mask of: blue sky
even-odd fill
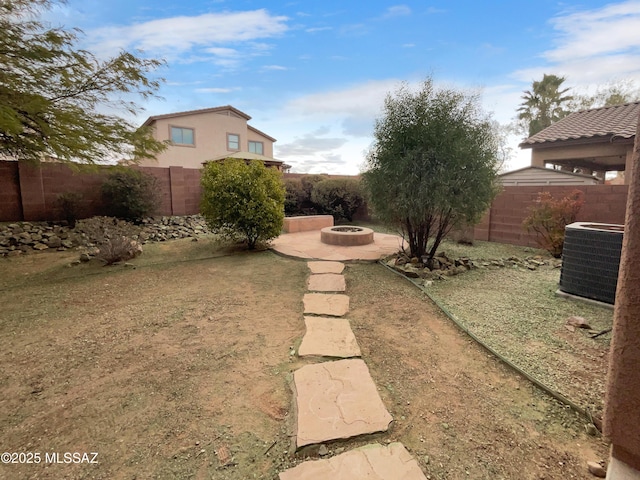
[[[562,74],[576,91],[593,91],[598,84],[629,79],[640,85],[640,0],[609,3],[591,0],[561,2],[544,0],[528,1],[359,1],[309,0],[300,2],[200,0],[178,2],[161,0],[70,0],[47,15],[53,23],[84,30],[83,45],[100,56],[109,56],[121,49],[142,49],[148,57],[165,58],[168,65],[158,73],[167,80],[159,93],[164,99],[147,101],[137,121],[141,124],[148,116],[230,104],[253,117],[249,124],[276,138],[275,157],[291,164],[294,172],[357,174],[364,163],[365,153],[371,144],[374,120],[381,115],[384,97],[404,81],[416,85],[431,75],[437,84],[481,92],[484,109],[503,125],[512,121],[523,90],[544,73]],[[528,165],[528,152],[517,149],[518,137],[510,137],[512,152],[508,170]]]

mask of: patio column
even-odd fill
[[[610,351],[610,359],[604,417],[604,433],[612,443],[607,480],[640,480],[640,168],[632,168],[629,186],[623,244],[614,311],[613,334]],[[633,165],[640,161],[640,120],[639,118],[633,153]]]

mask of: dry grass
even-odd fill
[[[603,407],[609,335],[592,340],[586,330],[569,331],[565,326],[567,319],[573,315],[585,318],[595,331],[600,331],[612,326],[613,311],[607,308],[556,296],[561,269],[546,266],[534,271],[511,267],[478,269],[431,285],[428,291],[459,319],[461,323],[499,353],[542,382],[598,416]],[[477,246],[443,245],[450,256],[468,256],[475,259],[507,258],[514,255],[521,258],[542,253],[533,249],[494,243],[479,242]]]

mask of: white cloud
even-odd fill
[[[271,71],[284,71],[288,70],[288,68],[284,66],[278,65],[266,65],[262,67],[262,70]]]
[[[347,139],[335,137],[323,137],[329,133],[329,129],[324,126],[314,131],[297,137],[289,143],[277,146],[277,155],[281,157],[297,157],[313,155],[329,152],[338,149],[347,143]]]
[[[384,14],[383,18],[390,18],[394,17],[410,15],[412,12],[411,8],[406,5],[396,5],[388,8]]]
[[[332,30],[333,28],[334,27],[326,26],[324,27],[315,27],[307,28],[305,31],[308,33],[316,33],[318,32]]]
[[[633,50],[637,51],[640,46],[640,1],[634,0],[616,4],[611,4],[599,9],[574,13],[554,18],[551,23],[560,33],[560,38],[557,47],[544,53],[544,57],[553,62],[564,62],[582,58],[589,58],[605,54],[615,54]]]
[[[565,76],[571,85],[583,87],[593,84],[599,84],[622,78],[640,79],[640,0],[630,0],[623,2],[607,5],[601,8],[561,14],[549,21],[557,34],[554,47],[541,53],[540,58],[547,60],[545,64],[515,71],[512,75],[513,78],[530,84],[533,80],[541,78],[545,72]]]
[[[200,93],[229,93],[231,92],[240,90],[240,88],[238,87],[224,88],[226,87],[209,87],[205,88],[199,88],[195,89],[195,92]]]
[[[292,113],[304,115],[325,114],[363,114],[370,115],[379,113],[386,94],[397,89],[401,82],[397,79],[388,79],[386,80],[373,80],[360,84],[356,84],[344,89],[322,92],[299,97],[289,102],[284,108]]]
[[[220,57],[236,57],[240,55],[239,51],[233,48],[217,47],[211,47],[204,50],[206,51]]]
[[[228,56],[234,50],[217,46],[227,44],[235,44],[279,36],[288,30],[287,22],[288,18],[284,16],[273,16],[264,9],[251,11],[237,12],[209,13],[196,16],[186,16],[158,19],[130,25],[105,27],[89,32],[88,37],[93,46],[93,50],[106,55],[112,54],[121,49],[137,48],[155,55],[160,54],[170,58],[179,58],[184,54],[198,48],[218,49],[218,53],[210,52],[216,55]],[[255,44],[254,48],[259,49],[261,44]]]

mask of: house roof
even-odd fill
[[[640,113],[640,101],[627,104],[579,111],[569,115],[520,143],[520,148],[533,148],[537,146],[543,146],[560,143],[585,143],[597,140],[612,141],[617,138],[626,140],[635,138],[638,117]]]
[[[217,113],[226,111],[230,111],[249,121],[252,117],[230,105],[225,106],[215,107],[204,109],[194,110],[151,116],[144,122],[142,126],[148,126],[156,120],[186,116],[197,114],[210,113]],[[248,124],[247,128],[264,137],[273,142],[278,140]]]
[[[557,170],[550,168],[541,167],[535,166],[528,166],[522,168],[506,172],[497,176],[501,177],[505,177],[514,174],[520,173],[526,171],[540,171],[551,175],[579,177],[587,179],[594,179],[593,176],[577,173],[570,172],[561,170]]]
[[[159,115],[149,117],[143,124],[143,126],[149,126],[152,122],[157,120],[171,118],[185,116],[196,114],[209,113],[216,113],[226,111],[230,111],[247,120],[247,121],[251,119],[251,117],[245,113],[241,111],[230,105],[215,107],[203,109],[186,111]]]
[[[212,161],[219,161],[223,160],[227,158],[234,158],[246,160],[259,160],[264,162],[281,164],[285,162],[279,160],[255,153],[249,152],[238,151],[238,152],[229,153],[218,156],[205,161],[205,163]]]
[[[273,142],[276,142],[277,140],[269,135],[268,135],[265,133],[250,125],[247,125],[247,128],[264,137],[265,137]]]

